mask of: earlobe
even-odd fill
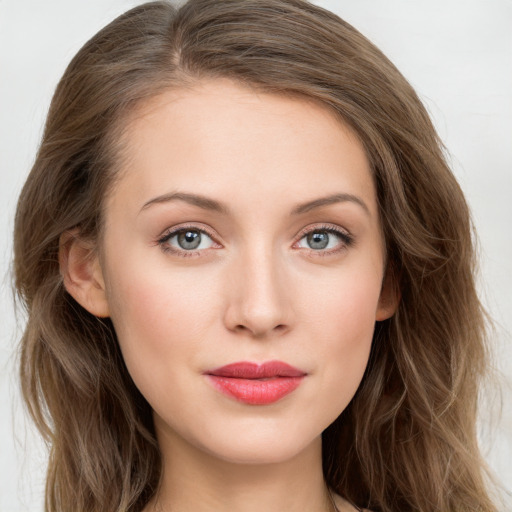
[[[376,314],[376,321],[382,321],[391,318],[395,313],[400,302],[401,296],[396,277],[391,267],[389,265],[385,273],[383,281]]]
[[[66,231],[61,235],[59,245],[59,266],[64,285],[68,293],[83,307],[92,314],[98,317],[109,317],[110,313],[105,291],[105,284],[99,259],[93,243],[80,238],[78,230]]]

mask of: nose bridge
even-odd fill
[[[261,241],[245,245],[233,264],[231,279],[234,287],[227,313],[227,324],[230,329],[248,331],[254,336],[261,337],[277,331],[281,332],[289,328],[291,320],[289,298],[289,288],[285,285],[286,275],[279,254],[268,240],[265,242]]]

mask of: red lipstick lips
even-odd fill
[[[209,379],[216,389],[227,395],[241,402],[252,405],[266,405],[276,402],[296,389],[300,384],[306,373],[280,361],[269,361],[262,364],[247,362],[237,362],[206,372]]]

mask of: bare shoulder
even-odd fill
[[[367,509],[359,509],[350,504],[350,503],[339,495],[334,493],[333,492],[333,497],[337,508],[339,512],[372,512],[371,510]]]

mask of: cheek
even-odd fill
[[[155,266],[150,268],[133,264],[116,268],[111,274],[108,297],[112,319],[126,363],[131,373],[139,368],[141,373],[154,363],[158,364],[164,359],[172,360],[192,354],[205,329],[210,321],[206,314],[212,315],[215,306],[209,293],[210,288],[199,289],[198,284],[185,273]],[[125,279],[128,274],[131,279]]]
[[[338,337],[340,346],[357,344],[368,337],[373,331],[381,286],[381,278],[379,273],[367,268],[364,272],[351,271],[350,269],[344,270],[325,280],[324,285],[311,286],[309,293],[303,293],[301,310],[311,324],[318,328],[328,330],[330,339]]]
[[[348,273],[329,283],[321,294],[318,289],[303,300],[303,309],[310,333],[310,337],[316,340],[315,351],[319,358],[325,365],[322,369],[323,387],[328,391],[326,396],[336,404],[337,414],[344,409],[356,391],[366,368],[371,347],[375,325],[375,317],[380,291],[380,275],[369,271],[365,273]]]
[[[211,310],[213,306],[211,298],[199,293],[193,293],[194,286],[187,286],[191,281],[166,269],[154,266],[141,271],[141,267],[119,269],[113,274],[110,288],[111,316],[125,364],[136,386],[156,411],[165,404],[164,413],[184,406],[176,397],[184,396],[194,389],[189,380],[190,370],[198,367],[197,355],[201,353],[201,341],[205,336],[210,319],[205,317],[203,304],[209,304]],[[126,275],[134,276],[127,281]],[[171,388],[173,397],[168,395]]]

